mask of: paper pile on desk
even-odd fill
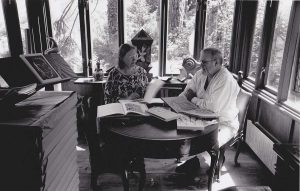
[[[189,130],[193,131],[204,130],[207,126],[218,123],[218,121],[216,120],[202,120],[198,118],[189,116],[188,115],[180,114],[179,118],[177,120],[177,129],[180,130]]]

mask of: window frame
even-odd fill
[[[300,2],[296,1],[293,1],[288,25],[287,37],[284,51],[283,60],[286,60],[286,63],[282,65],[281,71],[280,74],[280,78],[278,91],[277,100],[278,102],[282,102],[287,101],[288,97],[290,84],[291,82],[295,83],[295,81],[291,78],[294,65],[295,64],[300,64],[295,60],[299,59],[299,47],[300,39],[299,35],[300,29]],[[299,95],[299,93],[295,92],[297,95]],[[293,51],[290,50],[295,50]]]

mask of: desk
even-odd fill
[[[77,95],[73,92],[38,91],[30,97],[15,105],[16,107],[0,115],[0,142],[2,146],[1,167],[2,177],[0,190],[28,190],[32,191],[49,190],[68,190],[79,186],[78,168],[76,163],[77,155],[75,148],[77,135],[76,130],[76,109]]]
[[[76,90],[79,95],[88,97],[92,97],[94,98],[97,105],[103,105],[104,103],[104,89],[106,81],[106,79],[105,79],[101,81],[96,81],[92,78],[78,78],[78,79],[74,81],[74,83],[76,86]]]
[[[129,149],[129,152],[136,156],[144,158],[151,158],[162,159],[175,158],[184,156],[195,155],[205,151],[209,152],[211,156],[211,164],[208,185],[208,190],[211,190],[212,183],[219,151],[217,142],[218,130],[218,126],[215,124],[208,127],[203,131],[192,132],[186,131],[176,131],[176,121],[168,122],[168,123],[160,121],[152,117],[135,117],[131,119],[127,118],[121,118],[107,117],[100,120],[98,119],[100,129],[100,133],[106,142],[117,143]],[[140,176],[145,178],[145,174]],[[144,181],[140,184],[144,185]]]

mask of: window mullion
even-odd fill
[[[18,55],[23,53],[23,48],[21,35],[19,18],[18,15],[16,1],[14,0],[9,0],[11,1],[5,0],[2,1],[2,2],[4,17],[5,15],[6,28],[8,37],[10,53],[11,53],[11,56],[18,56]]]
[[[86,0],[80,0],[78,1],[79,17],[80,25],[81,39],[82,55],[83,73],[84,76],[88,76],[91,74],[90,71],[92,69],[88,68],[88,56],[87,51],[88,47],[87,42],[87,32],[86,27],[87,29],[86,22],[86,13],[85,6]]]
[[[167,36],[168,30],[167,26],[168,12],[168,0],[161,0],[160,9],[161,14],[160,27],[160,32],[159,51],[159,75],[161,76],[165,74],[166,72],[166,56],[167,40]]]
[[[273,32],[275,27],[276,17],[277,12],[279,3],[278,1],[271,1],[273,2],[268,1],[266,7],[266,8],[263,27],[262,38],[261,46],[258,64],[257,71],[256,81],[255,85],[255,89],[259,89],[264,88],[267,80],[268,67],[268,63],[270,59],[271,50],[272,46]]]
[[[124,43],[124,17],[125,17],[124,14],[124,0],[118,0],[118,24],[119,40],[119,46]]]
[[[200,56],[200,52],[203,48],[204,44],[205,30],[206,10],[207,6],[206,7],[207,1],[208,0],[197,0],[197,8],[196,17],[195,28],[194,53],[194,58],[197,60],[199,60]]]

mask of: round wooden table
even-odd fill
[[[120,118],[110,117],[99,119],[100,134],[104,138],[105,142],[116,143],[125,149],[136,157],[147,158],[165,159],[172,158],[179,158],[183,156],[195,155],[200,153],[206,151],[211,155],[211,162],[208,186],[208,190],[211,190],[212,181],[219,153],[219,149],[217,140],[218,132],[218,125],[216,124],[208,126],[202,131],[185,131],[176,129],[176,121],[164,122],[152,117],[147,117],[132,116],[128,117],[124,117]],[[142,177],[140,181],[141,189],[142,190],[145,180],[145,169],[140,172]]]

